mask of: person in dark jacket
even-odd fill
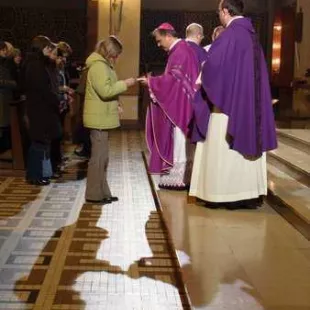
[[[10,121],[10,102],[12,101],[12,97],[13,91],[16,87],[16,83],[13,79],[10,69],[7,57],[8,50],[7,46],[4,41],[0,41],[0,152],[3,152],[11,148]]]
[[[53,69],[54,69],[56,73],[58,90],[59,108],[59,115],[62,128],[62,132],[64,132],[64,128],[65,120],[67,114],[70,109],[71,99],[74,92],[68,85],[67,76],[65,70],[66,59],[70,55],[68,48],[70,48],[68,44],[64,42],[58,43],[54,53],[56,57],[51,57]],[[59,138],[52,140],[51,147],[51,160],[53,172],[53,178],[57,179],[61,176],[62,172],[61,168],[64,168],[63,163],[62,144],[64,136],[62,134]]]
[[[19,100],[22,94],[21,87],[21,75],[22,57],[21,50],[17,48],[14,48],[12,55],[13,70],[12,75],[13,79],[16,81],[17,85],[17,87],[13,95],[15,100]]]
[[[26,99],[26,107],[29,124],[29,135],[32,142],[29,151],[27,163],[27,171],[26,178],[29,183],[37,185],[48,185],[52,172],[50,160],[50,144],[52,140],[58,138],[61,134],[61,129],[59,117],[59,105],[57,85],[53,82],[55,79],[49,69],[49,56],[52,44],[48,37],[42,36],[37,36],[32,41],[31,50],[26,59],[24,70],[24,84]]]
[[[74,154],[79,157],[90,158],[91,156],[91,149],[90,130],[84,126],[83,121],[83,114],[85,97],[86,83],[88,71],[88,68],[85,66],[80,69],[79,83],[76,89],[76,97],[77,103],[76,103],[79,108],[77,114],[78,112],[78,119],[74,133],[74,143],[78,145],[76,149],[74,150]]]

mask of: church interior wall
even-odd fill
[[[84,0],[54,0],[50,1],[38,0],[1,0],[0,3],[0,7],[16,7],[43,8],[65,8],[69,9],[82,8],[86,8],[86,1]]]
[[[297,13],[301,7],[303,12],[302,35],[302,39],[300,43],[296,43],[295,60],[295,79],[306,79],[309,85],[310,83],[310,77],[305,77],[306,70],[310,68],[310,40],[308,39],[308,35],[310,31],[310,18],[306,18],[310,16],[310,0],[297,0]],[[294,99],[293,110],[295,115],[302,117],[310,117],[310,103],[309,90],[299,89],[294,91]]]
[[[111,33],[117,35],[122,42],[124,47],[123,53],[117,62],[116,69],[119,79],[125,79],[131,77],[139,77],[140,45],[140,27],[141,5],[141,0],[135,0],[125,1],[121,11],[119,6],[115,6],[115,10],[110,11],[110,1],[106,0],[102,0],[98,2],[99,9],[98,28],[98,40],[107,37]],[[138,87],[131,89],[122,96],[119,97],[124,111],[122,117],[123,122],[136,123],[139,117],[138,106],[138,102],[139,88]]]
[[[297,45],[299,57],[297,59],[296,57],[295,66],[295,76],[297,77],[301,77],[305,75],[306,69],[310,68],[310,41],[307,37],[310,31],[310,18],[306,18],[310,16],[310,1],[308,0],[298,0],[297,11],[298,9],[298,12],[301,7],[303,11],[303,37],[301,42]]]
[[[151,0],[143,0],[143,8],[153,10],[176,10],[176,2],[177,4],[178,10],[197,11],[215,11],[218,6],[219,0],[190,0],[192,1],[184,0],[155,0],[157,1]],[[246,10],[250,12],[260,12],[265,10],[267,1],[265,0],[245,0]]]
[[[56,42],[60,40],[65,40],[69,42],[72,47],[74,52],[72,56],[74,60],[83,60],[85,56],[86,46],[87,25],[85,0],[67,1],[55,0],[51,1],[31,0],[1,0],[0,5],[0,14],[1,18],[0,29],[0,39],[8,41],[25,52],[32,38],[39,34],[46,35]]]

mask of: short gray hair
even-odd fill
[[[198,35],[202,35],[203,37],[204,32],[203,27],[199,24],[195,23],[191,23],[193,24],[188,25],[186,29],[186,37],[196,36]]]

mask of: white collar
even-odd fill
[[[175,45],[181,41],[181,39],[178,39],[170,46],[169,51],[171,51],[174,47]]]
[[[231,24],[234,20],[244,18],[244,16],[236,16],[234,17],[227,23],[226,28]]]
[[[208,52],[210,49],[212,44],[210,44],[206,46],[203,48]]]

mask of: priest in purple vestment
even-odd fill
[[[206,120],[209,114],[209,109],[204,99],[204,92],[196,92],[193,102],[193,110],[194,116],[192,120],[191,127],[191,142],[194,143],[205,140],[208,126],[208,122]],[[202,66],[205,61],[207,56],[207,51],[200,45],[204,37],[204,31],[202,26],[196,23],[191,23],[186,29],[186,40],[190,46],[196,54],[198,58],[200,70],[201,70]],[[197,85],[197,79],[196,82]]]
[[[208,122],[208,129],[206,141],[197,145],[191,182],[190,194],[208,202],[223,203],[228,209],[245,208],[255,208],[260,205],[261,197],[267,193],[266,152],[277,147],[275,126],[267,68],[264,55],[250,19],[243,17],[244,4],[242,0],[221,0],[219,4],[219,16],[225,30],[221,35],[212,45],[202,71],[202,87],[206,93],[209,106],[211,106]]]
[[[199,73],[199,62],[196,54],[185,40],[178,39],[176,32],[172,25],[165,23],[154,30],[153,34],[158,46],[165,50],[169,56],[165,71],[161,76],[149,76],[141,79],[143,84],[147,84],[149,89],[151,100],[147,115],[146,128],[146,138],[148,147],[150,152],[149,167],[150,174],[161,174],[159,186],[161,188],[183,190],[189,186],[192,162],[193,151],[187,140],[192,134],[191,127],[194,115],[192,102],[195,94],[195,82]]]
[[[200,65],[202,65],[205,60],[206,60],[207,54],[206,50],[201,46],[201,43],[204,37],[204,31],[202,26],[196,23],[191,23],[193,24],[188,25],[186,29],[186,40],[194,51],[197,54]]]

